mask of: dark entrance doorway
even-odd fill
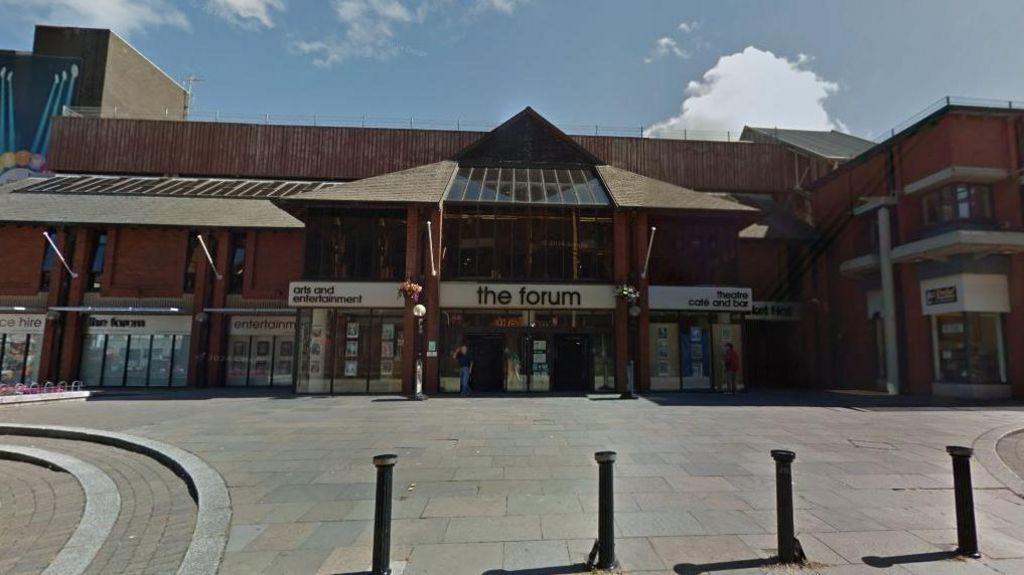
[[[554,337],[555,353],[553,358],[553,376],[552,389],[556,391],[563,391],[582,392],[591,390],[592,378],[590,347],[590,337],[586,335],[557,335]]]
[[[504,337],[500,335],[469,335],[466,340],[473,362],[473,367],[470,386],[474,392],[498,392],[504,389]]]

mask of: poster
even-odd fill
[[[270,355],[270,341],[258,341],[256,344],[256,356],[265,356]]]
[[[392,341],[383,341],[381,345],[381,358],[394,358],[394,345]]]
[[[658,361],[657,364],[657,375],[660,377],[666,377],[671,376],[669,364],[667,361]]]
[[[667,360],[669,357],[669,343],[667,338],[659,338],[657,341],[657,356],[659,360]]]
[[[392,359],[382,359],[380,366],[381,376],[392,376],[394,369],[394,363]]]
[[[355,322],[349,322],[346,326],[346,337],[348,338],[357,339],[359,336],[359,324]]]
[[[346,340],[345,357],[358,357],[359,353],[359,344],[358,340]]]
[[[279,355],[284,356],[293,356],[293,341],[280,341]]]
[[[533,351],[546,351],[546,339],[537,339],[533,341]]]
[[[394,339],[395,333],[395,325],[390,323],[384,323],[382,326],[382,339],[388,341]]]
[[[358,362],[354,360],[346,360],[344,368],[344,377],[356,377],[358,370]]]

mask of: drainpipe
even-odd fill
[[[878,222],[880,266],[883,306],[882,312],[885,343],[885,360],[886,392],[891,395],[896,395],[899,391],[899,359],[898,355],[894,276],[891,258],[891,231],[889,207],[884,205],[878,209]]]

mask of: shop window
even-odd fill
[[[987,222],[992,220],[991,189],[989,185],[973,184],[952,184],[926,193],[922,199],[924,224],[928,226],[958,222]]]
[[[402,359],[405,353],[410,352],[414,342],[406,342],[403,330],[403,315],[399,312],[387,312],[379,310],[364,310],[349,312],[338,310],[315,309],[299,313],[299,365],[296,377],[298,393],[390,393],[402,391]],[[292,347],[290,340],[286,348],[288,356],[286,366],[290,375]]]
[[[80,378],[88,386],[116,387],[121,386],[155,387],[182,386],[187,383],[187,368],[190,336],[166,334],[135,334],[131,335],[113,334],[86,334],[83,342],[80,371]]]
[[[106,231],[99,233],[96,238],[91,257],[86,287],[87,291],[98,291],[101,289],[105,264],[106,251],[108,239]]]
[[[368,211],[354,213],[350,209],[346,214],[322,213],[309,218],[306,228],[306,275],[308,279],[321,280],[368,280],[373,281],[400,280],[405,278],[406,236],[407,232],[404,212]]]
[[[45,253],[41,269],[40,287],[40,291],[47,292],[50,290],[53,269],[57,258],[55,253],[48,241],[45,238],[41,240],[44,244]],[[54,230],[50,229],[45,232],[48,236],[56,241],[56,236]]]
[[[937,377],[940,381],[947,382],[980,384],[1005,382],[1005,351],[1003,340],[1001,315],[995,314],[968,313],[933,315],[933,341],[935,345]]]
[[[232,232],[231,237],[231,245],[232,253],[229,274],[229,293],[236,294],[242,293],[244,285],[246,259],[247,239],[247,232]]]
[[[196,232],[190,231],[186,249],[186,266],[183,281],[183,288],[185,293],[191,293],[195,291],[196,285],[196,274],[202,258],[205,257],[200,246]]]
[[[6,384],[29,383],[37,381],[39,362],[39,351],[42,335],[8,334],[0,333],[0,383]]]

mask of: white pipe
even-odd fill
[[[649,261],[651,254],[656,230],[656,226],[650,226],[650,234],[649,241],[647,249],[643,271],[641,275],[641,279],[646,279],[648,271],[649,265]]]
[[[48,233],[44,231],[43,234],[47,241],[58,257],[61,262],[72,278],[77,278],[78,274],[73,271],[68,264],[64,256]]]
[[[223,276],[219,273],[215,266],[214,262],[210,253],[201,234],[197,234],[198,240],[204,252],[209,264],[215,275],[217,280],[222,280]]]
[[[433,244],[432,235],[432,230],[431,221],[427,221],[428,240],[429,248],[429,255],[431,268],[431,272],[432,276],[436,276],[437,272],[435,264]]]
[[[883,307],[882,313],[886,354],[886,390],[889,395],[899,394],[899,361],[898,350],[894,277],[891,256],[891,229],[889,208],[883,204],[878,211],[878,224],[880,267],[882,289]]]

